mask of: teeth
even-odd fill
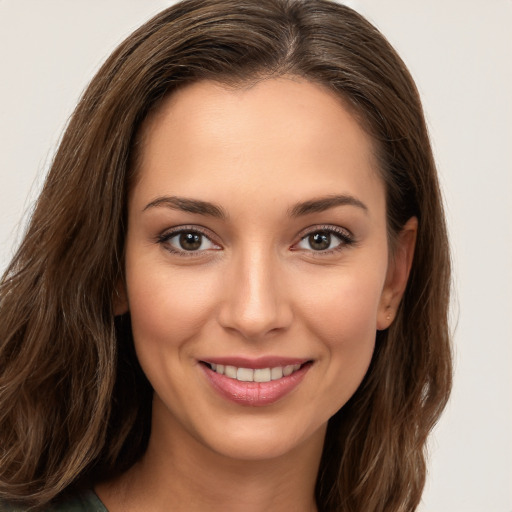
[[[228,377],[234,379],[238,378],[237,377],[237,368],[233,366],[226,365],[224,369],[224,374]]]
[[[260,369],[240,368],[234,367],[234,366],[209,363],[210,368],[217,373],[242,382],[269,382],[273,380],[277,380],[290,375],[301,368],[301,364],[287,365],[283,367],[265,368]]]
[[[271,369],[271,380],[275,380],[279,379],[283,377],[283,368],[281,367],[276,367]]]
[[[290,376],[293,371],[293,365],[288,365],[283,368],[283,376]]]
[[[255,381],[254,380],[254,370],[245,368],[238,368],[236,375],[236,379],[240,381],[247,382]]]
[[[271,370],[270,368],[267,368],[263,369],[255,369],[254,372],[254,382],[267,382],[271,381]]]

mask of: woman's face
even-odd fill
[[[172,95],[142,128],[139,179],[130,196],[126,252],[126,304],[117,304],[117,311],[130,310],[137,356],[154,390],[153,431],[187,440],[224,455],[241,459],[258,459],[278,456],[323,437],[327,420],[349,400],[365,375],[374,349],[376,330],[388,327],[404,280],[390,263],[386,230],[385,191],[377,172],[370,139],[338,98],[319,86],[295,77],[264,80],[252,86],[233,89],[208,81],[193,84]]]

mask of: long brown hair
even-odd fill
[[[113,301],[116,285],[122,277],[127,194],[136,174],[137,133],[142,121],[175,88],[204,78],[234,85],[285,74],[297,75],[330,88],[351,105],[356,117],[376,142],[382,178],[386,186],[388,226],[391,241],[411,215],[420,220],[412,272],[396,320],[388,330],[378,332],[375,352],[367,375],[351,400],[330,420],[316,491],[320,511],[411,511],[418,505],[425,480],[425,440],[447,401],[451,385],[451,358],[447,320],[450,280],[450,265],[444,216],[435,167],[418,93],[405,65],[379,31],[350,8],[325,0],[184,0],[159,14],[127,38],[104,64],[83,95],[66,130],[22,242],[0,284],[0,497],[29,505],[42,506],[80,483],[106,478],[131,466],[145,451],[150,428],[151,390],[134,355],[129,317],[114,318]]]

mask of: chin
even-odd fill
[[[312,426],[307,430],[295,419],[295,426],[290,418],[287,422],[286,428],[274,421],[257,421],[253,418],[241,424],[231,426],[224,426],[218,429],[211,429],[203,436],[199,440],[205,447],[221,456],[235,460],[256,461],[264,461],[291,455],[294,451],[302,452],[307,445],[316,446],[323,445],[327,422],[317,426]]]

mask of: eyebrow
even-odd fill
[[[163,196],[157,198],[149,203],[144,207],[143,211],[157,207],[165,207],[176,210],[184,211],[190,213],[214,217],[216,218],[225,219],[228,217],[224,209],[219,206],[209,202],[188,198],[173,196]]]
[[[165,207],[190,213],[214,217],[227,220],[228,216],[224,209],[216,204],[200,200],[174,196],[163,196],[155,199],[149,203],[144,207],[143,211],[157,207]],[[368,208],[362,201],[350,195],[331,195],[298,203],[288,210],[289,217],[298,217],[314,213],[322,212],[338,206],[355,206],[367,212]]]
[[[331,195],[314,199],[299,203],[292,207],[289,211],[289,215],[292,217],[297,217],[314,213],[322,212],[338,206],[354,206],[361,209],[366,213],[368,212],[368,207],[360,200],[350,195]]]

